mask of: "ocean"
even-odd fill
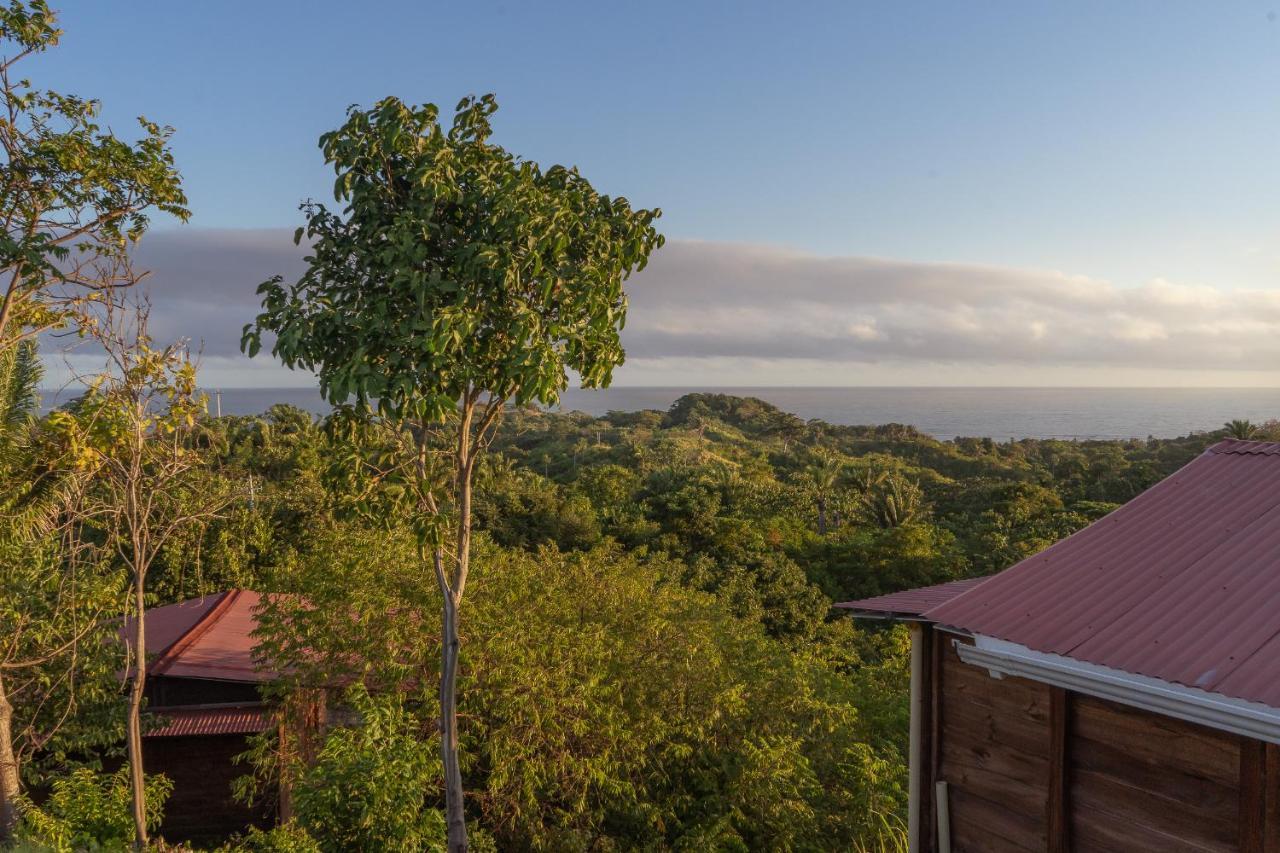
[[[906,423],[943,440],[963,435],[998,439],[1025,438],[1114,439],[1176,436],[1219,428],[1225,420],[1240,418],[1258,422],[1280,417],[1280,389],[1268,388],[934,388],[908,387],[782,388],[763,387],[707,388],[616,387],[604,390],[568,390],[559,409],[600,415],[612,410],[666,409],[683,394],[700,391],[758,397],[802,418],[823,420],[837,425]],[[329,409],[314,390],[293,388],[221,389],[221,409],[224,414],[255,414],[275,403],[287,403],[321,414]],[[210,409],[217,404],[211,392]]]

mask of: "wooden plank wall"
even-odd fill
[[[165,807],[161,833],[167,842],[185,841],[207,843],[224,841],[231,834],[244,831],[249,825],[266,826],[275,822],[274,809],[270,803],[251,808],[233,798],[232,781],[251,771],[247,765],[234,763],[234,757],[246,751],[249,745],[244,735],[151,738],[144,740],[144,765],[147,773],[164,773],[175,785]]]
[[[1240,795],[1242,738],[1086,696],[1074,695],[1069,760],[1072,832],[1076,850],[1159,849],[1169,851],[1236,851],[1240,849]]]
[[[993,851],[1043,851],[1047,850],[1046,811],[1049,789],[1051,691],[1049,686],[1018,678],[992,679],[986,671],[961,662],[951,642],[954,636],[937,630],[936,660],[941,662],[937,721],[938,758],[936,778],[948,782],[953,853],[989,853]]]
[[[935,805],[928,795],[937,779],[948,783],[953,853],[1147,851],[1178,853],[1280,853],[1280,747],[1019,678],[993,679],[986,670],[961,663],[953,645],[967,640],[934,628],[930,642],[926,747],[927,771],[922,800],[923,851],[937,851]]]

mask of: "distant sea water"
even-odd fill
[[[1280,388],[964,388],[882,387],[802,388],[761,387],[705,388],[616,387],[603,390],[572,389],[564,394],[560,411],[581,411],[597,416],[611,411],[666,410],[678,397],[697,391],[758,397],[804,419],[819,419],[839,425],[908,424],[943,440],[955,437],[1113,439],[1180,436],[1219,428],[1225,420],[1240,418],[1258,422],[1280,417]],[[315,390],[292,388],[221,389],[221,409],[224,414],[257,414],[275,403],[287,403],[322,415],[330,409]],[[59,404],[46,394],[45,406]],[[211,411],[218,402],[211,390]]]

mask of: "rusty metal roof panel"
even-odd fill
[[[153,657],[148,670],[149,675],[258,683],[273,680],[279,674],[259,667],[254,652],[257,642],[252,635],[257,626],[256,612],[262,597],[256,592],[234,589],[225,592],[147,611],[147,649]],[[131,635],[133,619],[129,618],[121,632],[126,637]]]
[[[925,611],[924,618],[1036,649],[1280,708],[1280,518],[1280,443],[1232,441],[1218,443],[1185,467],[1104,518],[958,596]]]
[[[205,616],[227,593],[222,592],[189,600],[174,604],[148,609],[146,624],[146,642],[147,652],[152,655],[162,654]],[[121,632],[122,638],[131,641],[133,618],[127,618]]]
[[[156,675],[247,682],[263,682],[273,680],[277,674],[260,669],[254,654],[256,642],[252,635],[257,626],[256,613],[261,599],[258,593],[246,590],[231,590],[195,625],[163,655],[152,663],[152,673]]]
[[[176,706],[151,708],[148,712],[151,724],[145,734],[146,738],[248,734],[254,734],[267,730],[271,724],[271,713],[268,707],[260,703],[248,704]]]
[[[921,588],[906,590],[870,598],[834,604],[835,607],[852,611],[856,615],[895,616],[918,617],[926,611],[943,603],[976,586],[987,578],[970,578]]]

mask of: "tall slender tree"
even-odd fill
[[[352,421],[378,422],[404,437],[393,463],[369,468],[366,458],[353,456],[353,469],[398,510],[414,518],[424,571],[434,576],[442,598],[443,647],[439,698],[449,851],[462,853],[467,847],[456,708],[460,611],[471,567],[472,480],[477,460],[491,440],[505,404],[554,403],[575,371],[585,386],[605,386],[624,355],[619,336],[627,305],[622,282],[663,242],[653,225],[660,211],[633,209],[625,199],[601,195],[573,167],[542,168],[490,142],[495,98],[463,98],[449,127],[440,122],[436,105],[413,106],[389,97],[368,110],[352,108],[344,125],[320,138],[321,150],[336,172],[335,193],[341,212],[311,202],[303,206],[306,223],[296,236],[312,246],[306,273],[292,285],[273,278],[260,287],[264,311],[245,330],[244,346],[251,355],[259,351],[262,334],[273,334],[272,352],[288,366],[317,372],[322,394],[335,405],[355,401],[346,411]],[[436,429],[448,435],[442,449],[430,440]],[[437,461],[444,461],[448,476],[439,478]]]
[[[812,496],[816,507],[817,519],[817,529],[820,536],[825,536],[828,531],[829,511],[831,503],[844,473],[844,464],[836,455],[829,452],[815,453],[815,459],[805,470],[803,477],[804,484]]]
[[[103,372],[91,378],[85,395],[76,406],[77,447],[82,448],[82,466],[95,481],[85,501],[84,517],[98,526],[109,553],[126,569],[130,581],[132,622],[129,640],[129,691],[126,739],[130,771],[136,850],[149,843],[142,744],[141,712],[146,688],[146,588],[150,567],[166,546],[187,528],[214,519],[226,504],[225,492],[208,473],[193,436],[207,402],[196,386],[196,367],[183,343],[155,346],[147,331],[147,307],[140,303],[127,312],[109,301],[93,334],[108,356]]]

